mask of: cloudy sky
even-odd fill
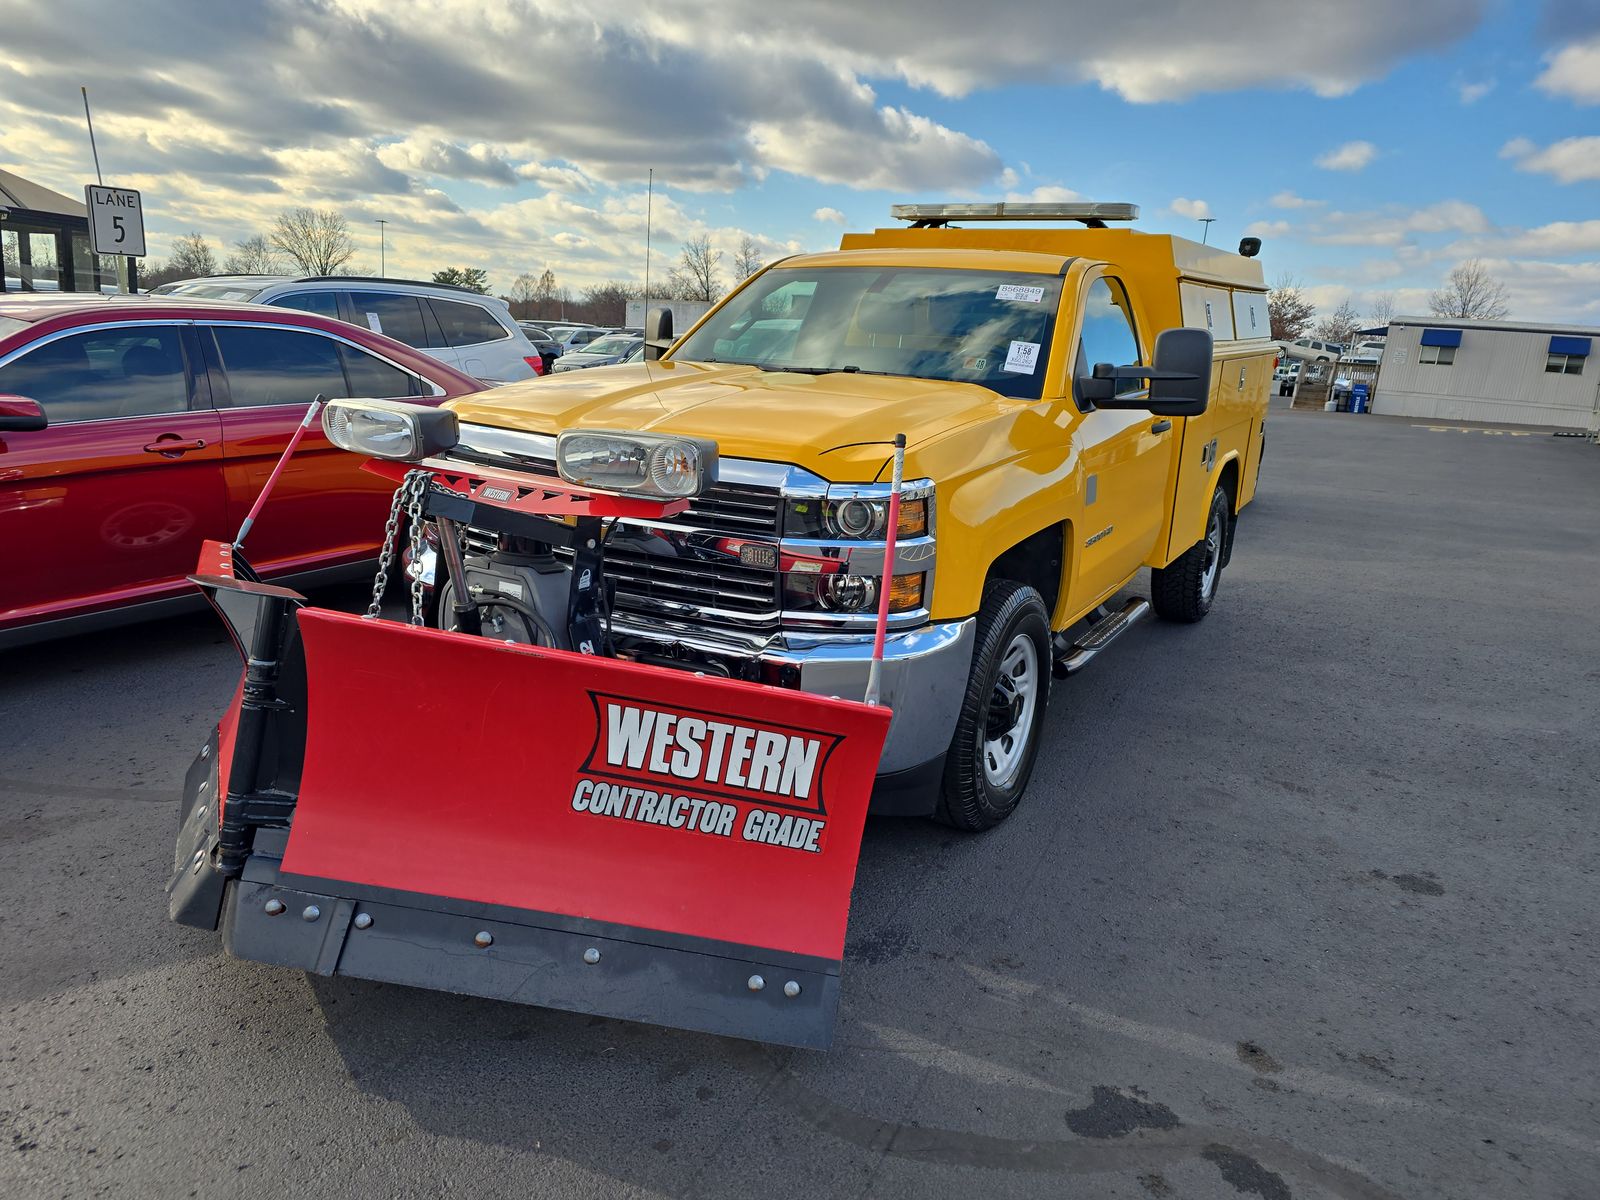
[[[594,7],[534,0],[264,0],[234,3],[0,0],[0,166],[76,196],[93,176],[78,87],[89,85],[106,181],[142,189],[152,254],[164,255],[173,236],[198,229],[219,247],[267,227],[278,208],[303,204],[342,210],[360,243],[356,265],[377,268],[379,217],[388,221],[388,272],[422,274],[444,265],[483,266],[502,289],[516,273],[552,267],[568,286],[643,276],[646,171],[655,168],[655,272],[663,272],[682,239],[704,232],[729,251],[747,233],[770,255],[834,245],[840,230],[885,224],[889,203],[913,199],[1089,198],[1140,203],[1146,228],[1199,235],[1198,217],[1213,216],[1212,242],[1262,235],[1267,272],[1297,274],[1323,305],[1395,292],[1402,311],[1416,311],[1455,261],[1481,256],[1510,287],[1514,316],[1600,324],[1600,0],[1131,0],[1118,4],[1080,0],[610,0]]]

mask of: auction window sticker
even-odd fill
[[[1039,287],[1009,284],[997,286],[996,299],[1006,301],[1015,301],[1031,303],[1041,303],[1045,293],[1044,287]]]
[[[1011,341],[1004,364],[1004,370],[1015,373],[1034,374],[1037,364],[1040,347],[1040,343],[1020,341]]]
[[[382,334],[383,332],[380,316],[376,312],[366,311],[365,316],[370,330],[376,333]]]

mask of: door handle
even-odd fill
[[[1170,420],[1166,419],[1161,419],[1154,422],[1150,428],[1150,432],[1157,434],[1165,432],[1172,428],[1172,424]]]
[[[144,447],[145,452],[159,454],[171,458],[176,458],[188,451],[204,449],[208,443],[203,439],[184,440],[177,435],[165,435]]]

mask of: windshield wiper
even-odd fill
[[[815,367],[796,365],[777,365],[765,363],[756,363],[760,370],[767,372],[798,373],[812,375],[820,375],[832,373],[863,373],[858,366],[848,365],[837,367]],[[864,372],[872,375],[879,372]]]

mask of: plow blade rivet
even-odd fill
[[[583,954],[583,960],[586,964],[593,965],[599,962],[601,958],[601,953],[597,948],[591,947],[585,950]]]
[[[475,945],[481,948],[486,948],[492,945],[494,941],[492,934],[487,931],[480,931],[475,936],[473,940]]]
[[[764,989],[765,985],[765,980],[760,974],[749,976],[747,983],[748,989],[754,992]]]
[[[319,919],[320,915],[320,910],[318,906],[314,905],[307,905],[302,912],[302,918],[308,922],[313,922]]]
[[[206,791],[209,786],[209,781],[202,781],[197,788],[197,795]]]
[[[267,915],[272,916],[281,915],[285,910],[286,906],[282,901],[275,899],[266,902],[264,909]]]
[[[200,758],[203,759],[208,758],[210,753],[210,745],[204,745],[200,752]]]
[[[800,984],[796,981],[791,980],[785,983],[784,988],[784,993],[788,998],[793,998],[799,995],[802,989]]]
[[[356,915],[353,922],[355,927],[359,929],[368,929],[373,923],[373,917],[368,913],[364,912]]]
[[[195,819],[198,822],[202,821],[208,810],[208,806],[202,805],[196,810]]]

